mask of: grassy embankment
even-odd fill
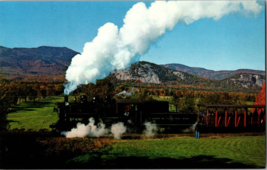
[[[51,123],[56,123],[58,119],[57,114],[56,112],[53,112],[53,108],[56,107],[55,103],[58,102],[62,102],[64,101],[64,97],[60,96],[49,96],[44,99],[40,99],[34,102],[25,102],[18,104],[18,105],[11,108],[11,112],[7,115],[7,118],[10,122],[10,129],[16,129],[14,128],[22,129],[24,128],[25,130],[29,129],[36,130],[45,129],[49,129],[49,125],[53,124]],[[73,101],[73,96],[69,96],[69,101]]]
[[[203,139],[197,140],[192,137],[184,137],[172,139],[162,139],[131,141],[123,141],[117,142],[99,152],[90,153],[76,157],[70,160],[67,165],[70,167],[93,168],[196,168],[194,169],[203,168],[254,168],[265,167],[265,137],[261,136],[236,136],[221,138],[218,135],[218,139]]]

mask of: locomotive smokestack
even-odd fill
[[[64,97],[64,102],[68,102],[68,96],[66,94]]]
[[[66,106],[69,105],[68,100],[68,95],[65,95],[64,98],[64,102]]]

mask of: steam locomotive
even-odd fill
[[[169,103],[166,101],[142,101],[138,99],[112,99],[107,96],[104,100],[100,100],[94,96],[90,102],[87,100],[87,96],[83,95],[80,98],[79,103],[76,99],[75,101],[70,103],[68,100],[68,96],[64,96],[64,102],[56,103],[56,108],[53,109],[56,111],[59,119],[57,123],[50,125],[51,130],[67,131],[70,130],[77,125],[78,122],[88,124],[91,117],[95,119],[96,123],[103,122],[107,126],[111,126],[113,123],[122,122],[127,126],[143,127],[145,122],[151,122],[156,124],[160,127],[173,127],[180,126],[187,127],[191,126],[196,122],[198,118],[198,114],[183,114],[176,112],[169,112]]]

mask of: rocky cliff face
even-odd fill
[[[235,78],[230,78],[230,82],[231,80],[234,84],[239,85],[241,85],[246,88],[249,88],[255,86],[255,85],[262,86],[265,81],[264,76],[260,75],[248,74],[238,74],[240,75],[236,75]]]
[[[186,77],[185,74],[182,72],[177,71],[173,71],[173,74],[177,76],[177,77],[182,79],[183,81]]]
[[[137,67],[132,65],[132,66],[126,69],[122,70],[116,70],[114,73],[117,79],[122,80],[139,80],[143,82],[144,83],[150,83],[159,84],[166,81],[167,80],[162,80],[159,75],[168,73],[168,74],[172,75],[170,79],[169,77],[169,81],[171,80],[175,80],[178,78],[182,79],[183,81],[186,77],[186,76],[183,72],[177,71],[170,69],[162,69],[161,66],[156,66],[148,63],[142,62],[140,62]]]
[[[114,73],[117,79],[122,80],[131,80],[131,79],[143,81],[141,82],[146,83],[151,83],[160,84],[161,82],[157,74],[157,72],[156,74],[151,66],[152,65],[147,64],[143,64],[139,66],[141,67],[135,68],[137,67],[130,67],[124,70],[116,70]]]

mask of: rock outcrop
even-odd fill
[[[153,68],[151,65],[147,64],[143,64],[139,66],[141,67],[136,68],[134,67],[130,67],[126,69],[122,70],[116,70],[114,73],[117,79],[122,80],[139,80],[143,82],[144,83],[151,83],[160,84],[161,82],[157,74],[158,73],[155,73]]]
[[[264,77],[261,75],[245,74],[239,74],[239,77],[237,78],[230,78],[230,82],[231,80],[234,84],[239,85],[241,85],[246,88],[249,88],[255,86],[255,85],[262,86],[265,81]]]
[[[177,77],[182,79],[183,80],[187,77],[181,72],[177,71],[173,71],[173,74],[177,76]]]
[[[117,79],[122,80],[139,80],[143,82],[144,83],[149,83],[160,84],[163,82],[175,81],[178,79],[176,78],[183,80],[192,78],[183,72],[170,69],[157,65],[148,63],[146,62],[140,62],[136,65],[133,65],[130,67],[126,69],[122,70],[118,70],[114,71],[114,73]]]

